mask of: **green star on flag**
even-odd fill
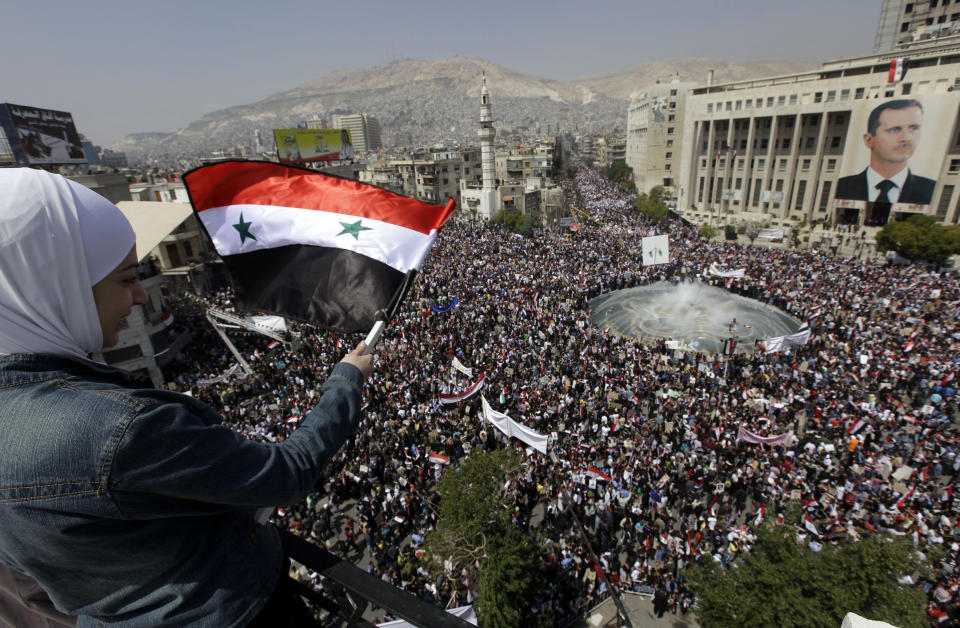
[[[242,212],[241,212],[238,224],[231,225],[239,232],[241,239],[241,244],[243,244],[247,238],[249,238],[256,241],[258,239],[248,231],[253,222],[244,222]]]
[[[365,230],[372,230],[372,228],[361,226],[361,220],[359,220],[354,223],[339,222],[343,226],[343,230],[336,235],[351,234],[355,239],[359,239],[359,232]]]

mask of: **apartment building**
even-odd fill
[[[346,115],[332,115],[332,127],[338,129],[347,129],[350,133],[351,139],[354,149],[358,154],[382,148],[381,131],[380,124],[374,116],[364,113]]]

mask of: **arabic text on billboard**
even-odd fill
[[[342,129],[274,129],[274,135],[280,163],[291,164],[299,164],[328,161],[353,159],[355,155],[349,131]]]
[[[80,139],[71,114],[67,112],[3,103],[0,107],[0,124],[8,138],[17,163],[25,165],[40,164],[74,164],[87,163],[81,145]]]

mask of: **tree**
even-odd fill
[[[633,169],[623,161],[615,161],[605,170],[605,176],[612,182],[623,186],[631,182],[633,178]]]
[[[709,628],[731,626],[835,627],[840,625],[846,613],[853,612],[871,619],[887,621],[903,628],[928,626],[924,613],[925,597],[918,588],[896,582],[901,577],[926,567],[908,538],[874,534],[856,542],[843,541],[838,547],[825,543],[821,552],[814,552],[795,539],[795,527],[768,523],[757,530],[758,539],[753,551],[727,569],[712,561],[691,570],[688,575],[691,586],[698,598],[700,624]],[[799,521],[799,510],[795,508],[791,518]]]
[[[939,225],[934,217],[925,215],[914,215],[904,221],[888,222],[876,235],[878,249],[883,252],[892,250],[913,261],[927,261],[942,265],[950,255],[960,253],[960,227]]]
[[[491,218],[490,222],[494,224],[503,224],[511,231],[525,235],[530,235],[534,226],[538,226],[538,221],[529,215],[524,214],[517,210],[501,210]]]
[[[700,228],[700,237],[705,240],[710,241],[717,237],[718,233],[718,230],[715,226],[707,224],[702,224]]]
[[[477,590],[476,609],[482,625],[496,628],[542,626],[553,626],[553,616],[545,609],[533,615],[530,610],[535,604],[535,597],[548,589],[540,560],[541,550],[536,539],[521,532],[511,520],[513,496],[508,488],[521,473],[521,460],[515,449],[507,448],[492,452],[478,451],[446,470],[436,489],[441,497],[436,528],[427,535],[424,545],[427,555],[426,565],[434,576],[448,571],[458,574],[466,568]]]
[[[635,207],[638,212],[657,223],[661,221],[668,215],[669,211],[662,199],[663,190],[663,186],[654,186],[648,195],[641,193],[635,201]]]

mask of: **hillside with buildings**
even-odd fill
[[[242,144],[254,148],[254,132],[259,130],[265,148],[272,148],[272,129],[295,127],[299,122],[314,119],[329,125],[333,115],[365,112],[378,117],[386,146],[410,146],[475,140],[479,76],[485,71],[494,101],[494,115],[500,137],[554,133],[558,130],[625,133],[626,111],[631,95],[642,92],[645,86],[678,74],[684,80],[706,81],[708,70],[715,69],[715,82],[780,74],[815,67],[811,64],[787,61],[737,63],[705,59],[680,59],[645,63],[625,70],[564,82],[522,74],[478,58],[460,56],[436,60],[399,60],[375,68],[338,71],[257,102],[212,112],[173,134],[132,134],[110,148],[128,153],[132,160],[196,156]]]

